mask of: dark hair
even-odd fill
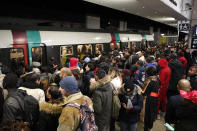
[[[6,89],[11,88],[9,89],[17,88],[17,86],[18,78],[16,74],[12,73],[9,73],[4,77],[3,82],[3,87]]]
[[[144,61],[138,60],[137,63],[139,66],[143,66],[144,63],[142,62]]]
[[[105,62],[101,62],[99,65],[99,68],[104,70],[106,74],[108,74],[109,68],[109,64]]]
[[[147,67],[146,72],[147,75],[150,76],[155,76],[157,73],[157,71],[155,67],[149,66],[151,67]]]
[[[105,77],[106,76],[106,72],[102,69],[98,69],[96,72],[96,77],[97,75],[99,79],[101,79]]]
[[[72,72],[72,73],[77,81],[81,79],[81,75],[79,69],[75,68],[77,69],[73,69]]]
[[[25,77],[25,81],[34,82],[37,80],[40,80],[40,75],[39,75],[36,73],[29,73],[31,74],[27,74]]]
[[[88,63],[87,65],[90,69],[90,71],[93,71],[94,69],[94,65],[92,63]]]
[[[54,83],[49,86],[49,90],[48,91],[51,96],[52,99],[61,99],[62,97],[62,95],[60,91],[59,92],[59,87]]]

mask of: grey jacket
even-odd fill
[[[93,92],[92,98],[93,102],[93,106],[95,113],[95,118],[96,124],[98,127],[99,131],[102,131],[108,127],[109,127],[110,123],[112,106],[112,85],[110,81],[111,81],[109,77],[107,76],[102,79],[98,81],[97,82],[97,86]]]

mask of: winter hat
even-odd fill
[[[70,93],[72,94],[77,93],[80,91],[78,87],[78,84],[75,78],[71,76],[66,76],[68,77],[65,77],[61,80],[59,84],[60,84],[60,87],[64,89]]]
[[[89,57],[87,57],[83,60],[87,63],[91,61]]]

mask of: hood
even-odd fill
[[[161,59],[158,61],[158,65],[162,68],[168,67],[168,63],[167,60],[162,58],[163,59]]]
[[[94,91],[96,89],[101,87],[107,83],[111,82],[111,79],[109,75],[108,75],[103,78],[99,80],[94,83],[93,82],[90,86],[90,91]]]
[[[78,59],[74,57],[73,57],[71,58],[70,59],[70,68],[76,68],[78,63]]]
[[[63,108],[62,104],[63,106],[63,103],[56,103],[44,102],[40,104],[40,111],[44,112],[48,114],[61,114]]]

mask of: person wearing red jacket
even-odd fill
[[[184,52],[180,52],[179,54],[179,58],[178,59],[183,65],[186,70],[187,67],[187,63],[188,63],[186,58],[184,56]]]
[[[161,105],[161,110],[163,113],[164,114],[166,110],[166,108],[167,96],[166,96],[168,88],[171,75],[171,70],[168,66],[168,63],[166,59],[163,58],[158,61],[158,65],[160,66],[159,79],[160,82],[159,87],[159,92],[158,107],[158,119],[160,116],[160,107]]]

